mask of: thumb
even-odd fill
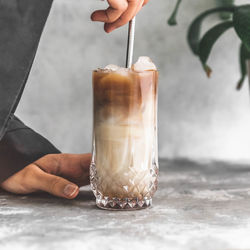
[[[65,198],[69,199],[73,199],[78,195],[79,191],[79,187],[75,184],[61,177],[50,174],[49,174],[45,172],[39,168],[36,168],[36,181],[35,188],[39,190],[44,191],[56,196]]]

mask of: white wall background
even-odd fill
[[[239,40],[232,30],[226,33],[220,41],[216,44],[209,62],[214,70],[212,77],[209,81],[202,70],[199,61],[190,52],[186,42],[186,33],[188,25],[195,15],[208,8],[214,6],[214,0],[192,0],[184,1],[179,14],[179,25],[175,28],[166,26],[166,20],[172,10],[175,0],[152,0],[137,17],[135,59],[140,55],[149,55],[159,67],[160,73],[159,106],[159,152],[161,157],[184,157],[242,160],[250,160],[250,111],[248,87],[247,82],[241,92],[235,92],[235,84],[239,77],[238,54]],[[92,23],[89,17],[93,9],[106,7],[106,3],[96,0],[54,0],[54,4],[42,38],[38,53],[25,92],[18,109],[17,115],[33,128],[48,138],[61,150],[65,152],[79,153],[91,150],[92,108],[91,70],[111,63],[123,65],[125,58],[127,26],[109,35],[104,33],[102,29],[102,24]],[[205,27],[208,27],[217,20],[215,16],[207,21]],[[249,1],[238,0],[239,5]]]

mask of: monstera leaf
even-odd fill
[[[172,14],[168,20],[168,24],[173,26],[174,25],[178,24],[177,23],[176,19],[179,8],[182,1],[183,0],[177,0],[176,5],[174,9]],[[216,0],[217,6],[218,7],[232,7],[234,4],[235,0]],[[229,19],[231,17],[232,13],[225,11],[226,12],[222,11],[220,13],[221,18],[224,19]]]
[[[182,0],[177,0],[177,2],[173,12],[168,21],[168,24],[171,25],[176,25],[177,23],[176,19],[177,13],[179,9],[180,3],[181,5]]]
[[[247,60],[250,60],[250,52],[242,42],[240,49],[240,61],[241,75],[241,79],[239,81],[237,85],[237,89],[239,90],[241,89],[245,79],[247,75]]]
[[[250,5],[248,4],[249,5],[245,5],[237,7],[234,12],[233,19],[234,27],[238,35],[248,50],[250,50]]]
[[[211,29],[204,35],[199,44],[198,55],[205,71],[206,72],[208,77],[210,76],[211,72],[211,68],[207,65],[207,61],[208,59],[214,44],[223,33],[228,30],[228,29],[233,27],[233,23],[232,21],[228,21],[217,25]]]
[[[241,40],[242,44],[240,50],[240,58],[241,78],[238,83],[237,88],[239,90],[242,86],[247,74],[247,60],[250,60],[250,4],[238,6],[234,6],[234,0],[216,0],[220,7],[208,10],[202,13],[194,19],[189,28],[187,38],[189,46],[192,51],[200,60],[204,69],[209,77],[211,73],[211,68],[207,64],[208,59],[212,49],[215,43],[220,37],[224,32],[233,27]],[[206,32],[204,36],[201,39],[201,32],[202,24],[205,18],[210,15],[215,13],[223,13],[223,15],[228,14],[229,19],[232,15],[232,20],[221,23],[215,26]],[[176,24],[176,17],[181,1],[182,0],[177,0],[175,8],[168,22],[171,26]]]
[[[190,48],[195,55],[199,55],[199,50],[200,36],[202,24],[205,18],[210,15],[215,13],[218,12],[224,11],[225,12],[229,12],[233,13],[234,9],[234,7],[219,7],[221,8],[216,8],[208,10],[199,15],[191,24],[188,31],[188,43],[190,47]]]
[[[226,7],[233,6],[235,1],[233,0],[216,0],[217,7],[224,7],[222,6]],[[228,12],[220,12],[220,15],[221,19],[226,20],[230,19],[232,16],[232,14]]]

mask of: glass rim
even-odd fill
[[[107,70],[99,68],[99,69],[92,70],[92,73],[96,73],[111,74],[118,74],[122,75],[124,74],[120,74],[119,71]],[[159,73],[159,70],[148,70],[137,72],[139,71],[135,71],[131,69],[127,69],[128,70],[124,72],[129,73],[139,74],[148,73],[155,72]],[[123,68],[125,69],[127,68]]]

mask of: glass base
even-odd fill
[[[103,197],[100,197],[96,198],[96,204],[99,208],[107,210],[127,211],[134,210],[144,209],[149,207],[152,206],[152,199],[150,198],[145,198],[141,200],[140,200],[137,198],[126,198],[122,199],[116,198]]]

